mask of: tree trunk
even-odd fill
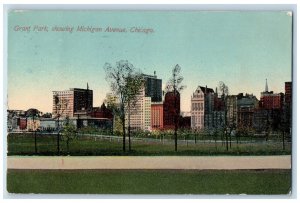
[[[128,131],[129,145],[129,151],[131,151],[131,141],[130,126],[130,104],[128,104]]]
[[[175,151],[177,151],[177,128],[175,124],[175,130],[174,134],[175,138]]]
[[[122,116],[122,120],[123,130],[123,150],[125,153],[126,149],[126,135],[125,132],[126,134],[125,130],[126,132],[125,125],[125,121],[124,116]]]
[[[59,127],[60,129],[59,124],[59,116],[58,119],[58,128],[57,141],[57,151],[58,157],[60,154],[60,131]]]
[[[69,139],[67,139],[67,152],[69,155]]]
[[[175,114],[174,119],[175,123],[174,121],[175,127],[174,132],[175,146],[175,150],[177,153],[177,133],[178,123],[178,119],[177,104],[176,89],[174,86],[174,106]],[[175,85],[175,82],[174,83]]]
[[[35,154],[37,154],[37,140],[36,129],[34,133],[35,137]]]
[[[285,150],[285,132],[283,130],[282,137],[283,150]]]
[[[37,154],[37,142],[36,131],[35,126],[36,120],[35,122],[35,118],[34,114],[32,118],[33,120],[33,126],[34,134],[35,148],[35,154]]]
[[[215,148],[217,152],[217,135],[215,133],[214,137],[215,143]]]
[[[227,132],[225,133],[226,139],[226,149],[228,152],[228,133]]]
[[[176,107],[176,102],[175,103],[175,113],[176,111],[175,120],[175,127],[174,131],[175,143],[175,150],[177,153],[177,137],[178,123],[178,113]],[[175,101],[176,101],[176,97],[175,96]]]
[[[231,130],[229,134],[230,142],[229,140],[230,144],[230,148],[231,148],[232,138],[231,140],[231,135],[232,131]]]

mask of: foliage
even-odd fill
[[[75,126],[71,124],[67,123],[64,127],[62,133],[62,140],[66,141],[67,147],[67,151],[69,154],[69,145],[70,141],[75,140],[77,136],[77,132]]]
[[[27,118],[28,117],[38,117],[42,114],[41,113],[39,110],[32,108],[30,109],[28,109],[25,114]]]
[[[75,138],[76,136],[77,131],[76,130],[75,126],[72,124],[68,124],[64,126],[62,133],[62,139],[65,140],[70,140]]]
[[[110,108],[113,108],[113,112],[114,116],[116,116],[120,118],[122,124],[123,138],[123,151],[127,150],[126,149],[125,144],[126,131],[125,133],[125,126],[126,106],[130,107],[130,104],[135,102],[138,93],[142,87],[143,84],[142,79],[142,75],[139,71],[135,70],[134,66],[126,60],[121,60],[116,63],[116,66],[113,67],[111,64],[107,63],[103,66],[106,73],[106,80],[109,82],[113,96],[118,101],[113,104],[109,104]],[[129,118],[130,121],[130,116]]]

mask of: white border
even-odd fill
[[[4,54],[1,58],[3,62],[3,72],[1,72],[1,78],[3,82],[1,85],[3,92],[1,95],[1,101],[5,108],[7,101],[6,97],[7,93],[7,67],[6,60],[7,41],[4,37],[6,36],[6,28],[7,10],[10,9],[81,9],[86,9],[119,10],[123,9],[128,10],[293,10],[294,37],[293,44],[293,102],[293,139],[293,162],[292,166],[293,170],[292,174],[293,178],[292,185],[293,191],[292,198],[288,201],[293,201],[297,199],[297,182],[299,181],[299,177],[297,177],[297,160],[299,151],[296,146],[299,145],[299,139],[296,139],[297,131],[297,119],[298,111],[296,101],[298,91],[297,86],[297,78],[298,74],[296,69],[297,65],[297,23],[297,0],[278,1],[266,0],[254,1],[255,5],[250,3],[254,2],[249,0],[240,1],[236,0],[230,1],[213,1],[205,0],[200,3],[207,3],[205,4],[194,4],[199,2],[195,0],[180,1],[176,0],[169,2],[165,0],[146,0],[142,2],[149,5],[139,5],[141,2],[137,0],[133,1],[126,1],[126,4],[119,0],[120,1],[113,0],[105,2],[101,5],[94,5],[99,2],[90,0],[78,1],[79,4],[75,5],[65,4],[69,2],[56,0],[52,1],[47,1],[42,3],[38,1],[27,1],[27,4],[22,4],[25,2],[18,0],[14,0],[10,1],[4,0],[2,10],[5,15],[1,15],[1,20],[4,24],[1,34],[4,43],[0,42]],[[139,199],[143,198],[152,199],[168,199],[172,198],[181,199],[188,199],[190,200],[195,198],[207,201],[219,199],[224,199],[221,201],[230,202],[239,201],[240,197],[244,201],[253,201],[253,199],[272,199],[272,201],[284,201],[280,198],[286,198],[286,196],[270,196],[266,195],[260,196],[227,196],[221,195],[215,196],[209,195],[195,195],[191,196],[181,195],[152,196],[148,195],[141,196],[125,195],[55,195],[34,195],[30,194],[26,195],[14,195],[6,193],[6,149],[3,148],[0,152],[3,164],[2,166],[3,176],[0,177],[1,185],[3,182],[3,194],[2,198],[17,198],[26,199],[25,202],[29,199],[36,199],[45,198],[54,199],[59,198],[63,199],[74,198],[78,199],[71,202],[81,201],[80,199],[102,198],[103,199],[126,199],[132,202],[129,198]],[[6,135],[6,108],[2,109],[0,117],[0,122],[3,127],[2,135]],[[6,136],[3,136],[4,145],[0,147],[6,146]],[[293,4],[295,5],[287,5],[287,3]],[[170,3],[175,4],[179,5],[170,5]],[[54,5],[48,3],[56,3]]]

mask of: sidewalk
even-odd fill
[[[149,157],[137,156],[89,156],[85,157],[61,156],[60,157],[38,156],[34,157],[30,156],[11,156],[7,157],[7,168],[10,169],[200,169],[198,170],[207,169],[214,169],[219,170],[223,169],[227,170],[242,169],[291,169],[291,155],[285,155],[283,156],[153,156]]]

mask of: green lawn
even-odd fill
[[[282,149],[282,143],[278,142],[277,143],[271,142],[258,142],[243,144],[237,144],[234,140],[231,147],[227,152],[225,144],[220,142],[215,144],[213,140],[211,141],[207,140],[205,143],[198,141],[196,144],[192,142],[188,143],[179,143],[178,148],[178,152],[174,152],[174,141],[170,140],[164,143],[159,140],[150,142],[142,141],[132,141],[132,152],[122,152],[122,137],[118,140],[103,139],[84,136],[82,136],[77,139],[70,142],[70,151],[68,154],[65,140],[61,141],[60,147],[62,156],[67,154],[77,156],[90,155],[88,156],[99,155],[127,155],[136,156],[169,155],[189,155],[193,156],[204,155],[274,155],[291,154],[291,143],[285,143],[285,150]],[[13,134],[8,136],[8,155],[35,155],[34,140],[34,136],[31,134],[17,135]],[[57,150],[56,135],[38,135],[37,142],[38,155],[57,155]],[[128,141],[127,144],[127,149],[128,147]]]
[[[19,170],[9,169],[7,172],[7,190],[11,193],[26,193],[59,194],[288,194],[291,187],[291,170],[235,170],[231,171],[223,170]]]

